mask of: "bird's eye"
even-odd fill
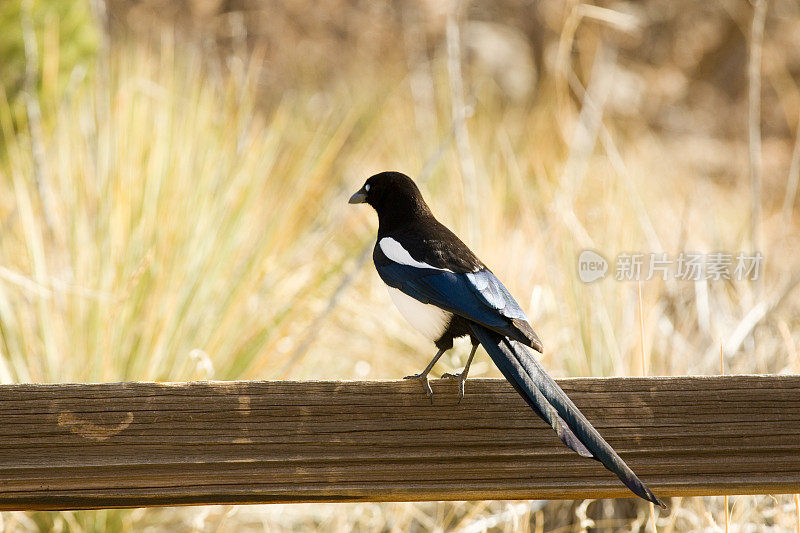
[[[370,190],[370,185],[368,184],[365,185],[365,190],[368,191]]]

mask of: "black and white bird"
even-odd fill
[[[464,370],[459,374],[441,376],[459,380],[459,395],[463,398],[465,381],[478,344],[482,345],[502,373],[538,416],[550,425],[564,444],[581,456],[596,459],[617,476],[635,494],[662,507],[667,507],[633,472],[545,371],[531,351],[543,352],[542,345],[522,309],[499,280],[458,237],[436,219],[412,179],[400,172],[383,172],[368,178],[362,188],[350,198],[349,203],[367,203],[377,211],[379,226],[373,257],[375,266],[397,308],[414,327],[433,342],[439,351],[421,373],[407,377],[421,380],[427,394],[433,397],[427,375],[445,351],[452,348],[454,339],[468,335],[473,346]]]

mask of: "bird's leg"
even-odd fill
[[[444,373],[440,378],[447,379],[459,379],[459,404],[463,400],[465,389],[465,382],[467,378],[471,362],[472,361],[477,349],[478,344],[473,344],[472,349],[465,366],[463,371],[459,374]]]
[[[433,404],[433,393],[428,380],[428,375],[433,367],[446,350],[441,348],[422,372],[418,374],[407,376],[403,379],[416,379],[422,381],[426,393]]]

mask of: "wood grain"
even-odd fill
[[[469,380],[465,400],[458,406],[454,381],[432,381],[436,401],[432,406],[416,382],[234,382],[13,385],[0,386],[0,509],[63,509],[213,503],[307,502],[631,497],[627,489],[598,463],[570,453],[504,380]],[[800,376],[728,376],[718,377],[562,379],[561,386],[640,477],[662,498],[672,496],[800,492]]]

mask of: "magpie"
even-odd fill
[[[459,402],[464,394],[464,385],[478,345],[482,345],[501,372],[537,415],[550,425],[565,445],[583,457],[596,459],[617,476],[635,494],[666,509],[666,506],[634,473],[591,424],[540,364],[531,350],[543,353],[542,344],[523,311],[503,284],[459,238],[435,218],[412,179],[400,172],[383,172],[370,177],[349,200],[350,204],[367,203],[377,212],[379,224],[373,258],[378,274],[387,286],[391,298],[403,316],[421,333],[433,342],[438,351],[421,373],[406,377],[420,380],[428,396],[433,398],[428,375],[443,353],[453,347],[453,339],[468,336],[473,344],[464,369],[460,374],[445,374],[441,377],[459,380]]]

